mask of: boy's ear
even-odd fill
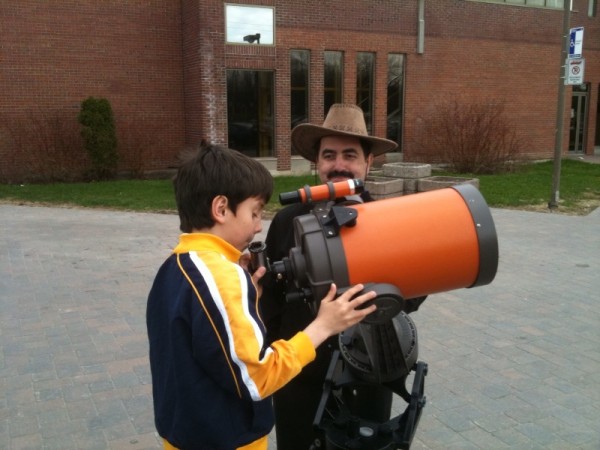
[[[224,222],[227,210],[229,209],[227,197],[223,195],[219,195],[214,197],[211,205],[211,213],[214,221],[220,224]]]

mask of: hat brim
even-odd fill
[[[316,162],[318,149],[317,144],[322,137],[329,136],[345,136],[354,137],[364,141],[368,141],[371,145],[371,154],[377,156],[393,150],[398,147],[397,143],[387,139],[336,130],[312,124],[299,124],[292,130],[291,137],[292,150],[311,162]]]

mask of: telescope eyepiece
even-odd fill
[[[249,269],[251,273],[255,272],[259,267],[264,266],[269,272],[270,268],[269,260],[266,255],[266,244],[261,241],[256,241],[249,244],[248,249],[250,256],[250,260]]]

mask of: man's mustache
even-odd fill
[[[327,174],[328,179],[330,179],[338,177],[345,177],[351,179],[355,178],[354,174],[350,172],[344,171],[332,171]]]

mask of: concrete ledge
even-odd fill
[[[431,164],[401,162],[395,162],[382,165],[383,175],[389,177],[404,178],[417,179],[431,176]]]
[[[365,187],[374,198],[377,199],[401,196],[404,190],[404,183],[402,179],[394,179],[379,177],[368,177],[365,183]]]
[[[412,194],[417,192],[418,188],[418,185],[419,179],[408,178],[404,180],[404,193],[408,194]]]
[[[433,190],[445,188],[460,184],[471,184],[479,190],[479,179],[475,178],[452,177],[448,176],[434,176],[432,177],[423,178],[418,180],[417,187],[418,192],[425,192]]]
[[[402,162],[403,160],[403,153],[401,152],[389,152],[384,154],[385,159],[385,163],[395,163]]]
[[[314,164],[299,156],[293,156],[290,161],[291,168],[285,171],[277,170],[277,159],[273,157],[264,157],[254,158],[267,168],[273,176],[288,175],[302,175],[311,174],[314,168]]]

